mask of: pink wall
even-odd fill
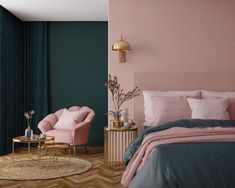
[[[109,73],[117,76],[122,86],[127,90],[132,89],[132,75],[136,72],[159,72],[163,73],[176,72],[182,74],[186,73],[198,74],[196,73],[212,74],[217,72],[221,72],[225,74],[234,74],[234,83],[235,81],[235,0],[109,0]],[[131,45],[133,49],[127,53],[127,62],[123,64],[118,63],[118,54],[111,50],[112,43],[120,38],[121,33],[124,37]],[[132,114],[132,101],[125,105],[128,106]],[[112,109],[111,99],[109,97],[109,109]]]

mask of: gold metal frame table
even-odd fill
[[[70,162],[70,145],[66,143],[54,142],[50,143],[46,143],[41,145],[41,151],[44,150],[46,150],[46,152],[49,151],[50,159],[50,161],[54,162],[57,161],[58,163],[58,158],[57,154],[58,150],[64,149],[68,149],[68,162]]]
[[[16,143],[28,144],[28,155],[30,160],[32,160],[31,153],[30,145],[33,144],[38,144],[38,166],[41,166],[41,147],[42,143],[49,142],[54,142],[55,138],[56,137],[51,136],[47,136],[44,138],[40,138],[37,134],[35,138],[35,139],[28,138],[24,136],[17,136],[12,139],[12,159],[13,165],[14,167],[15,159],[15,143]]]

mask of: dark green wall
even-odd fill
[[[108,33],[107,22],[49,22],[49,52],[50,74],[51,102],[51,110],[54,111],[61,108],[76,105],[82,106],[85,105],[90,107],[95,110],[96,115],[95,120],[92,126],[91,130],[89,144],[103,145],[103,127],[107,125],[107,117],[105,114],[107,111],[107,90],[104,86],[107,76],[107,69],[108,65],[107,60]]]

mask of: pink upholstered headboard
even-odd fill
[[[178,72],[174,72],[165,74],[160,72],[156,72],[152,73],[149,72],[145,73],[133,73],[133,86],[138,86],[142,91],[145,90],[171,91],[184,91],[202,89],[218,91],[235,91],[235,77],[234,73],[229,73],[225,74],[220,72],[214,72],[206,71],[204,72],[195,73],[191,73],[183,72],[185,73]],[[144,113],[144,104],[143,95],[141,92],[140,96],[133,99],[133,117],[136,122],[136,124],[139,129],[139,131],[143,131]]]

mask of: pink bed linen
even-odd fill
[[[208,128],[189,128],[175,127],[164,131],[156,132],[150,134],[146,136],[138,150],[130,161],[122,177],[121,183],[126,187],[128,186],[134,176],[136,172],[142,168],[151,155],[151,153],[156,146],[163,144],[181,143],[200,142],[235,142],[235,128],[224,128],[220,127]]]

